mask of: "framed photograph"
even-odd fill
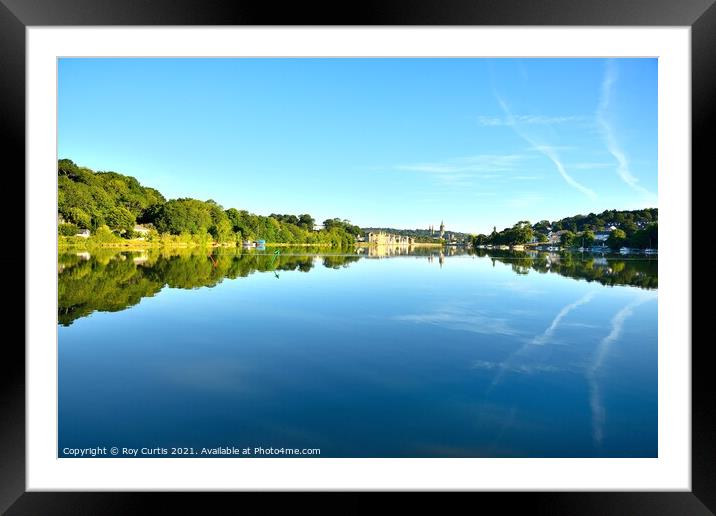
[[[114,2],[3,2],[0,8],[4,81],[1,100],[19,170],[25,170],[25,343],[15,345],[3,391],[6,395],[2,509],[11,514],[57,514],[68,504],[98,513],[131,511],[139,491],[428,491],[529,492],[505,504],[567,514],[709,514],[715,509],[713,428],[706,394],[714,390],[698,345],[692,347],[691,254],[692,169],[706,157],[705,125],[713,120],[716,8],[702,0],[674,6],[553,2],[546,6],[456,2],[452,9],[392,3],[350,21],[323,11],[322,17],[183,2],[130,7]]]

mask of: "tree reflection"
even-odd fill
[[[271,272],[279,278],[279,271],[311,272],[316,260],[321,260],[324,267],[334,269],[344,268],[361,259],[373,259],[369,256],[356,254],[326,253],[325,249],[303,248],[296,250],[284,248],[281,253],[246,251],[234,248],[153,249],[133,252],[102,249],[95,251],[60,254],[58,262],[58,322],[65,326],[96,311],[120,311],[136,304],[143,298],[153,296],[165,287],[188,289],[216,286],[226,278],[232,279],[246,277],[253,273]],[[573,278],[598,282],[604,285],[626,285],[655,290],[658,285],[658,260],[650,257],[630,258],[586,254],[519,252],[490,250],[436,249],[417,249],[411,256],[449,267],[450,258],[467,255],[490,258],[494,264],[505,263],[517,274],[524,275],[535,271],[541,274],[554,273]]]
[[[500,262],[509,265],[516,274],[527,274],[533,270],[539,273],[554,273],[573,278],[589,281],[596,281],[606,286],[625,285],[648,289],[658,289],[658,259],[651,257],[630,257],[626,258],[620,255],[605,255],[586,253],[550,253],[486,250],[479,249],[474,251],[475,255],[492,259],[493,263]]]
[[[91,256],[87,253],[67,253],[59,256],[58,271],[58,322],[68,327],[75,319],[86,316],[95,311],[119,311],[135,305],[144,297],[151,297],[166,286],[173,288],[190,289],[215,286],[226,278],[233,279],[247,276],[255,272],[296,271],[305,272],[312,270],[314,258],[310,254],[294,255],[283,253],[276,257],[269,253],[243,252],[239,249],[174,249],[137,252],[121,252],[103,250]]]

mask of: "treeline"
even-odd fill
[[[71,160],[63,159],[58,161],[58,213],[64,222],[59,229],[67,234],[79,228],[93,230],[105,225],[120,232],[130,232],[138,220],[154,208],[165,203],[166,199],[155,189],[141,186],[135,178],[112,172],[97,172],[75,165]]]
[[[483,245],[515,245],[528,243],[532,241],[533,237],[537,237],[539,241],[547,241],[547,236],[540,233],[535,232],[528,221],[520,221],[510,228],[497,232],[495,227],[490,235],[479,234],[474,236],[472,240],[474,246]]]
[[[556,243],[563,247],[588,247],[598,244],[603,244],[613,249],[624,247],[639,248],[658,248],[658,209],[651,208],[640,210],[627,211],[607,210],[600,214],[578,215],[551,222],[547,220],[532,224],[528,221],[520,221],[511,227],[498,232],[494,226],[491,235],[478,234],[472,237],[472,245],[520,245],[534,242],[543,243],[550,241],[550,236],[556,235],[558,239]],[[609,233],[607,240],[597,239],[597,233]]]
[[[589,230],[593,232],[607,231],[612,226],[621,229],[630,235],[649,224],[658,222],[658,208],[647,208],[640,210],[606,210],[599,214],[577,215],[550,222],[543,220],[533,225],[534,230],[540,232],[567,230],[576,233]]]
[[[112,172],[97,172],[78,166],[70,160],[63,159],[58,161],[58,209],[60,234],[71,237],[84,229],[89,230],[97,242],[107,242],[113,239],[138,237],[134,227],[140,223],[150,231],[141,234],[145,239],[163,242],[188,241],[200,243],[252,241],[261,239],[271,243],[295,243],[338,246],[343,247],[353,244],[360,229],[344,219],[331,219],[324,221],[324,230],[314,231],[315,220],[309,214],[291,215],[287,214],[263,216],[234,208],[225,209],[213,200],[204,201],[188,198],[167,200],[155,189],[142,186],[135,178]]]

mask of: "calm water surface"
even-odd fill
[[[320,448],[322,457],[657,457],[657,262],[656,258],[482,251],[475,253],[429,250],[335,254],[288,249],[245,252],[232,250],[69,253],[59,256],[59,456],[65,448],[109,447],[274,448]]]

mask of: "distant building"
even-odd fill
[[[561,236],[565,233],[569,231],[567,230],[560,230],[555,232],[551,231],[550,231],[547,236],[549,245],[550,244],[559,244],[561,241]]]
[[[378,232],[371,232],[367,233],[366,238],[367,242],[371,244],[382,245],[414,245],[414,238],[410,237],[386,233],[381,231]]]
[[[440,230],[440,235],[439,235],[441,239],[442,239],[444,235],[444,231],[445,227],[444,225],[444,221],[441,221]]]
[[[145,236],[150,233],[150,229],[142,225],[135,225],[133,228],[133,232],[141,235]]]
[[[82,229],[84,230],[80,230],[75,236],[81,237],[84,238],[89,238],[90,234],[90,230],[86,229]]]

